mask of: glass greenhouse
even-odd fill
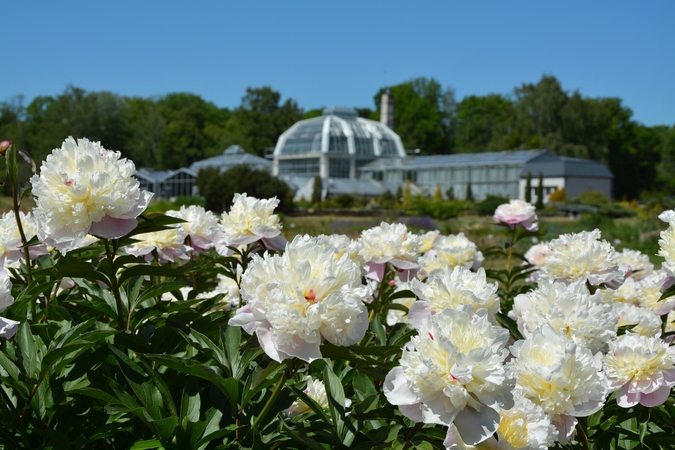
[[[381,123],[359,117],[357,111],[351,108],[335,107],[325,108],[322,116],[297,122],[280,136],[273,154],[274,167],[273,171],[274,175],[309,177],[319,175],[324,178],[357,178],[359,168],[381,157],[406,157],[401,138],[389,128]]]

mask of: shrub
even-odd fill
[[[486,199],[480,202],[476,203],[474,207],[477,213],[481,215],[492,215],[495,211],[498,206],[505,203],[509,203],[510,200],[508,198],[500,196],[488,195]]]

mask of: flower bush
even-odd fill
[[[540,235],[532,206],[515,202],[498,207],[494,217],[504,237],[500,246],[480,249],[463,235],[414,234],[404,224],[384,222],[363,232],[360,237],[299,235],[287,243],[281,236],[281,221],[274,211],[278,201],[237,195],[231,210],[218,217],[196,205],[161,214],[142,214],[150,195],[139,189],[131,163],[85,139],[68,139],[30,180],[37,207],[30,213],[21,212],[21,203],[32,190],[17,185],[18,157],[32,161],[9,141],[3,148],[14,208],[0,219],[0,447],[35,449],[225,449],[233,448],[478,449],[666,449],[675,446],[675,382],[673,254],[675,210],[661,214],[668,227],[661,235],[661,255],[667,260],[658,270],[647,255],[631,250],[619,253],[595,230],[560,236],[521,255],[517,246]]]

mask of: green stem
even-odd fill
[[[508,248],[507,259],[507,269],[505,291],[505,300],[509,299],[511,287],[511,269],[513,249],[515,242],[516,227],[515,226],[512,230],[509,244]]]
[[[257,416],[252,425],[251,430],[257,429],[257,427],[262,421],[269,412],[273,405],[276,400],[280,394],[287,378],[293,369],[294,365],[290,363],[286,363],[287,367],[284,373],[280,378],[275,388],[260,414]]]
[[[130,312],[129,310],[129,316],[125,319],[124,306],[119,291],[119,287],[117,283],[117,277],[114,268],[114,252],[111,251],[110,244],[108,239],[103,239],[105,246],[107,257],[110,263],[111,274],[110,272],[109,277],[111,284],[111,289],[115,298],[118,312],[118,320],[120,328],[129,332]]]
[[[582,446],[583,450],[589,450],[589,444],[586,427],[586,422],[585,418],[579,418],[576,428],[579,439],[578,439]]]

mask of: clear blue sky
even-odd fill
[[[22,93],[28,103],[37,95],[58,95],[70,84],[91,91],[108,91],[127,96],[147,97],[175,92],[192,92],[221,107],[238,107],[247,87],[271,86],[286,98],[294,98],[304,110],[334,105],[374,108],[373,96],[379,88],[426,76],[455,89],[458,100],[468,95],[508,94],[523,83],[536,83],[543,74],[553,74],[568,91],[578,90],[586,97],[619,97],[634,113],[634,119],[646,125],[675,124],[675,1],[448,1],[172,1],[168,0],[60,1],[7,0],[0,3],[1,32],[0,55],[0,102]]]

